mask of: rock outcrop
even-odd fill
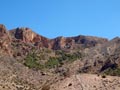
[[[35,46],[41,47],[45,47],[48,48],[48,45],[49,39],[46,38],[37,34],[30,29],[28,28],[17,28],[15,29],[10,31],[10,33],[14,40],[18,40],[24,42],[25,43],[29,43],[30,45],[30,43],[34,45]]]
[[[72,49],[85,48],[94,47],[98,45],[103,44],[106,42],[108,42],[108,40],[104,38],[100,38],[88,36],[78,35],[80,36],[72,37],[59,37],[51,40],[52,42],[52,48],[56,50],[61,49]]]
[[[11,45],[10,47],[11,43],[11,38],[8,31],[6,29],[4,25],[0,25],[0,55],[4,55],[4,54],[12,56],[11,55],[12,50],[11,52]]]
[[[36,46],[43,47],[55,50],[59,50],[63,49],[64,50],[69,49],[67,50],[74,49],[85,47],[93,47],[97,45],[102,44],[106,42],[108,42],[108,40],[103,38],[92,37],[88,36],[82,36],[82,35],[74,37],[58,37],[54,39],[49,39],[40,35],[37,34],[30,29],[28,28],[16,28],[18,29],[11,30],[10,33],[13,38],[13,39],[20,40],[26,43],[31,43]]]

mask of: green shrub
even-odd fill
[[[50,57],[48,61],[45,63],[45,67],[48,68],[54,68],[59,65],[59,62],[57,58],[55,57]]]
[[[40,60],[45,60],[46,58],[45,54],[41,53],[37,56],[39,59]]]
[[[115,76],[120,76],[120,67],[118,67],[113,69],[109,68],[103,72],[106,73],[104,74]]]
[[[76,60],[81,58],[81,56],[82,58],[81,53],[75,52],[77,53],[67,54],[62,55],[62,59],[65,60],[69,61],[67,62],[72,62]]]
[[[55,55],[63,55],[65,52],[61,50],[56,50],[55,53]]]
[[[67,53],[66,53],[62,51],[58,50],[57,52],[56,50],[56,55],[59,55],[59,57],[57,57],[58,62],[59,60],[59,65],[62,65],[66,62],[73,62],[78,59],[82,58],[82,53],[81,52]]]
[[[47,56],[43,53],[40,53],[38,54],[33,51],[33,52],[28,54],[25,59],[24,65],[30,68],[41,69],[46,68],[50,68],[48,69],[54,68],[60,66],[61,66],[65,63],[70,62],[72,62],[82,57],[81,53],[77,52],[73,53],[65,53],[62,51],[56,51],[57,55],[58,53],[59,55],[55,57],[51,57]],[[49,60],[47,61],[43,64],[40,63],[40,60]]]
[[[49,49],[45,49],[47,50],[45,52],[49,54],[50,53],[51,53],[53,52]]]
[[[82,58],[82,53],[78,51],[73,53],[65,53],[64,51],[58,50],[54,53],[57,55],[59,55],[59,58],[58,59],[62,61],[71,61],[69,62],[74,61],[78,59]]]
[[[37,63],[38,59],[35,53],[30,53],[32,54],[28,54],[25,59],[24,65],[30,68],[40,69],[44,68],[42,67],[44,66],[39,63]]]

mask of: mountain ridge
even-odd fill
[[[120,38],[118,37],[114,38],[111,40],[105,39],[107,38],[102,38],[91,36],[87,36],[81,35],[69,37],[62,37],[62,36],[51,39],[45,37],[34,32],[29,28],[18,28],[10,30],[7,30],[5,26],[1,24],[0,25],[0,74],[1,72],[0,79],[0,90],[57,90],[71,90],[84,90],[83,88],[89,89],[92,88],[92,90],[109,90],[110,85],[112,87],[111,90],[118,90],[120,87],[119,78],[120,80]],[[64,84],[66,85],[61,84],[61,82],[65,82],[69,84]],[[86,83],[88,79],[89,83]],[[94,80],[94,82],[91,81]],[[99,80],[99,82],[96,81]],[[111,77],[108,76],[110,75]]]
[[[105,42],[109,41],[105,38],[94,37],[92,36],[87,36],[81,35],[69,37],[58,37],[51,39],[47,38],[32,31],[31,29],[27,28],[23,27],[25,28],[18,28],[11,30],[8,31],[6,30],[10,35],[9,37],[13,37],[11,38],[21,40],[23,41],[27,43],[27,42],[30,43],[30,42],[32,43],[39,46],[38,43],[39,45],[39,42],[42,42],[43,45],[40,45],[40,46],[44,46],[48,48],[56,49],[58,48],[62,48],[66,46],[64,45],[67,44],[72,43],[76,44],[76,42],[79,43],[92,43],[90,44],[94,43],[94,44],[98,41],[96,40],[100,40],[101,38],[101,42],[102,40],[103,39],[103,42],[100,43],[103,43],[105,40]],[[60,42],[59,41],[66,43],[63,45],[59,45],[57,48],[56,47],[52,47],[56,45],[51,46],[49,45],[56,43]],[[5,27],[4,24],[3,26]],[[86,38],[86,42],[85,40]]]

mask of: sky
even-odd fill
[[[65,37],[81,35],[93,36],[104,37],[110,39],[111,39],[117,36],[120,36],[120,0],[0,0],[0,23],[5,25],[8,30],[19,27],[27,27],[31,28],[34,32],[39,33],[39,34],[49,38],[54,38],[58,36],[65,36]]]

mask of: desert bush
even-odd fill
[[[107,75],[117,76],[120,76],[120,67],[119,67],[112,69],[113,68],[109,68],[103,72]]]
[[[30,68],[40,69],[44,68],[42,67],[44,66],[39,63],[37,63],[38,59],[35,53],[30,53],[32,54],[28,54],[25,59],[24,65]]]
[[[72,62],[76,60],[81,58],[82,57],[81,53],[75,52],[77,53],[67,54],[63,54],[62,57],[63,60],[67,60],[68,62]]]
[[[46,58],[45,54],[41,53],[37,56],[39,59],[40,60],[45,60]]]
[[[45,63],[45,67],[48,68],[54,68],[59,65],[59,62],[57,58],[55,57],[50,57],[48,61]]]
[[[52,53],[53,52],[49,49],[45,49],[47,50],[44,52],[48,53]]]
[[[64,51],[60,50],[56,50],[55,53],[55,55],[61,55],[65,53]]]

